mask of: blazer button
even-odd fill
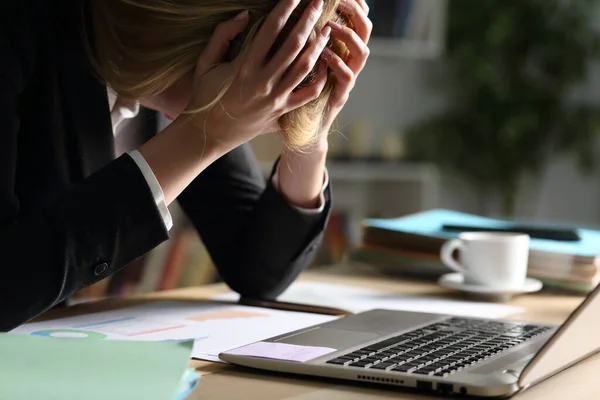
[[[100,263],[102,264],[98,264],[94,269],[94,273],[96,276],[100,276],[105,274],[107,271],[109,267],[107,263]]]

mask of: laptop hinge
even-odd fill
[[[600,285],[598,285],[590,295],[574,310],[568,318],[530,361],[522,372],[518,382],[519,387],[525,388],[537,383],[600,351],[600,295]]]

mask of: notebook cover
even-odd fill
[[[503,220],[484,217],[442,209],[437,209],[415,214],[404,217],[391,219],[368,219],[364,221],[365,239],[382,241],[382,244],[390,244],[394,241],[402,240],[408,245],[412,243],[415,249],[432,249],[441,242],[458,237],[458,232],[450,232],[441,230],[444,224],[468,225],[483,228],[503,228],[510,227],[512,222]],[[530,243],[530,249],[535,252],[552,253],[577,256],[587,258],[594,262],[600,251],[600,231],[588,229],[577,229],[582,240],[575,242],[565,242],[533,238]],[[393,237],[388,233],[396,233]],[[386,232],[389,237],[385,238]]]

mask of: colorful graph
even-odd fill
[[[240,310],[231,309],[222,310],[194,315],[186,318],[188,320],[198,322],[204,322],[218,320],[227,320],[245,318],[267,317],[270,315],[255,312]]]
[[[109,324],[114,324],[126,321],[131,321],[135,319],[135,317],[127,316],[129,317],[124,317],[116,319],[112,319],[101,321],[97,321],[86,324],[75,326],[73,327],[78,328],[85,328],[96,327]]]
[[[42,330],[36,331],[31,333],[31,335],[38,336],[53,337],[66,338],[99,339],[103,339],[107,338],[107,335],[97,332],[89,331],[74,329],[51,329],[49,330]]]
[[[201,302],[156,301],[141,305],[53,320],[25,324],[12,331],[12,333],[59,338],[80,338],[84,340],[125,340],[167,342],[194,341],[192,357],[212,361],[221,361],[218,353],[281,334],[334,319],[334,317],[314,314],[296,313],[292,315],[283,311],[243,306],[234,306],[218,303],[214,305]]]
[[[184,328],[187,326],[185,325],[178,325],[176,326],[170,326],[161,328],[153,329],[129,334],[126,336],[136,336],[145,335],[172,330],[177,329]]]

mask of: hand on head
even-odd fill
[[[332,28],[332,37],[344,42],[350,52],[345,60],[326,47],[323,58],[336,77],[336,85],[329,102],[323,124],[327,132],[341,110],[346,103],[351,92],[355,85],[358,76],[364,67],[370,54],[368,44],[374,24],[368,19],[369,8],[365,0],[341,0],[340,5],[340,11],[347,16],[353,28],[342,26],[334,22],[328,23]]]
[[[234,19],[223,23],[219,26],[199,59],[195,72],[192,98],[187,109],[194,110],[209,107],[206,111],[192,116],[193,122],[206,133],[210,135],[213,142],[229,147],[236,147],[260,134],[280,131],[279,120],[283,115],[300,107],[319,97],[327,80],[325,64],[321,65],[317,78],[311,85],[295,90],[317,63],[322,52],[329,40],[330,27],[323,28],[315,40],[302,52],[322,12],[322,0],[315,0],[306,10],[291,34],[270,60],[264,62],[276,39],[300,0],[282,0],[267,18],[248,47],[231,62],[220,63],[228,49],[230,42],[245,29],[249,21],[248,13],[243,13]],[[215,99],[215,95],[223,91],[222,95]]]
[[[194,124],[210,137],[217,145],[233,148],[263,133],[287,130],[287,139],[294,144],[306,144],[326,136],[332,123],[346,102],[358,75],[363,68],[369,55],[367,44],[371,33],[372,25],[367,16],[368,10],[365,0],[342,0],[339,4],[339,11],[353,28],[322,19],[323,0],[313,0],[304,10],[299,20],[280,45],[275,44],[301,0],[281,0],[268,16],[247,47],[230,62],[221,62],[232,40],[247,28],[250,19],[247,13],[242,13],[235,18],[220,24],[199,59],[195,70],[192,97],[187,110],[206,109],[191,117]],[[330,49],[332,37],[347,47],[347,55],[337,47],[339,54]],[[313,131],[308,133],[303,124]]]
[[[166,3],[161,0],[93,0],[95,39],[92,61],[100,77],[122,97],[141,100],[142,104],[175,118],[184,112],[181,119],[189,118],[205,132],[231,147],[242,143],[261,133],[279,131],[287,149],[304,148],[325,138],[333,121],[345,103],[358,75],[364,66],[369,53],[367,45],[371,31],[366,0],[179,0]],[[233,15],[245,9],[250,13],[233,20]],[[204,108],[204,112],[192,113]]]
[[[344,105],[369,55],[367,45],[372,29],[365,0],[172,0],[91,0],[95,43],[88,53],[99,76],[122,97],[143,100],[145,105],[176,118],[176,122],[165,129],[169,133],[158,135],[139,149],[159,181],[168,203],[176,198],[192,180],[217,158],[260,134],[279,130],[285,146],[282,159],[303,173],[280,173],[279,184],[283,194],[295,204],[304,204],[304,200],[294,197],[292,188],[313,200],[322,185],[327,135],[334,120]],[[250,13],[232,18],[244,8]]]

